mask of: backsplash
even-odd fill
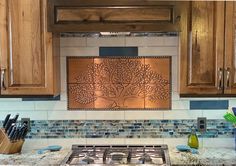
[[[36,120],[31,122],[31,132],[26,137],[36,139],[43,138],[186,138],[191,132],[191,128],[193,125],[196,129],[197,124],[197,120],[109,120],[105,121],[99,120],[81,120],[53,120],[49,121],[43,120]],[[208,128],[207,132],[203,134],[197,133],[200,138],[229,138],[233,137],[233,128],[231,124],[222,120],[208,120],[207,124]]]
[[[232,126],[223,120],[223,116],[226,111],[225,107],[221,109],[208,109],[202,108],[190,110],[190,101],[207,100],[221,101],[226,99],[229,107],[236,106],[236,98],[179,98],[178,91],[178,67],[179,53],[178,48],[179,42],[179,38],[177,34],[158,34],[152,35],[144,33],[144,35],[113,37],[86,36],[86,35],[66,33],[62,34],[61,41],[61,95],[59,101],[23,101],[19,98],[7,99],[9,98],[0,98],[0,120],[4,120],[6,113],[19,113],[21,118],[29,117],[32,121],[32,131],[28,138],[93,138],[93,133],[98,134],[100,138],[153,138],[158,137],[162,138],[168,142],[168,138],[187,138],[189,131],[189,126],[196,125],[196,121],[197,117],[206,117],[210,134],[202,137],[206,138],[210,137],[227,138],[233,138],[232,131]],[[172,56],[172,103],[171,110],[146,111],[145,110],[99,111],[85,111],[87,110],[71,111],[67,111],[66,72],[66,56],[99,56],[99,47],[138,47],[139,56]],[[110,127],[111,132],[107,133],[102,129]],[[119,131],[118,136],[114,133]],[[76,130],[80,129],[81,133]]]

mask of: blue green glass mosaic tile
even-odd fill
[[[28,138],[92,138],[186,138],[191,132],[191,127],[197,125],[197,120],[105,120],[107,121],[99,120],[60,120],[52,120],[48,121],[44,120],[35,120],[31,122],[31,130],[27,137]],[[207,124],[208,128],[206,133],[197,133],[199,137],[204,138],[233,138],[233,126],[229,123],[224,120],[216,119],[218,120],[207,120]]]

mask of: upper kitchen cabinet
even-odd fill
[[[169,31],[179,31],[179,18],[176,12],[176,1],[154,1],[132,0],[89,0],[48,0],[48,30],[51,32],[128,32],[136,32]]]
[[[235,94],[236,96],[236,69],[235,71],[236,65],[236,20],[236,2],[232,1],[230,2],[226,2],[226,7],[225,26],[225,76],[224,93],[227,94]]]
[[[225,2],[203,1],[194,1],[190,2],[185,2],[181,7],[181,22],[180,45],[180,96],[215,96],[224,94],[225,82],[226,77],[227,73],[226,69],[224,65],[224,59],[225,33],[224,35]],[[233,84],[229,83],[229,87]],[[230,65],[230,71],[232,68]],[[231,70],[231,75],[233,72]]]
[[[59,45],[59,35],[47,32],[47,0],[0,0],[0,58],[1,80],[1,95],[55,95],[59,93],[60,81],[59,74],[60,70]]]

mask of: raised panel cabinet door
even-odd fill
[[[1,55],[0,53],[1,81],[1,95],[51,95],[55,93],[56,89],[53,78],[56,73],[57,72],[54,65],[57,58],[53,55],[56,51],[54,53],[53,47],[52,34],[46,31],[46,10],[47,0],[0,0],[0,47]]]
[[[181,18],[180,47],[180,96],[202,96],[207,95],[209,96],[223,93],[223,66],[224,44],[224,2],[202,1],[193,1],[185,4],[183,11]]]
[[[227,0],[226,4],[225,31],[225,66],[224,70],[225,74],[224,79],[224,84],[225,90],[224,88],[224,93],[230,95],[236,95],[236,2],[230,1],[232,2],[228,2]]]

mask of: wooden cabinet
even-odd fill
[[[60,73],[59,43],[59,35],[47,32],[47,0],[0,0],[0,57],[1,79],[1,95],[55,95],[59,92],[60,82],[59,71]]]
[[[226,6],[225,25],[225,86],[224,93],[227,94],[235,94],[236,96],[236,2],[232,1],[230,2],[226,2]]]
[[[233,22],[232,11],[228,11],[228,8],[232,8],[228,2],[221,1],[217,2],[211,1],[194,1],[190,2],[186,2],[182,7],[181,27],[180,38],[180,82],[180,96],[217,96],[236,95],[236,82],[234,79],[235,71],[233,50],[234,42],[233,31],[234,31],[232,23]]]
[[[179,31],[179,20],[175,12],[176,1],[155,1],[133,0],[114,0],[116,1],[108,0],[52,0],[48,0],[48,30],[55,32],[128,32],[142,32],[165,31]]]

